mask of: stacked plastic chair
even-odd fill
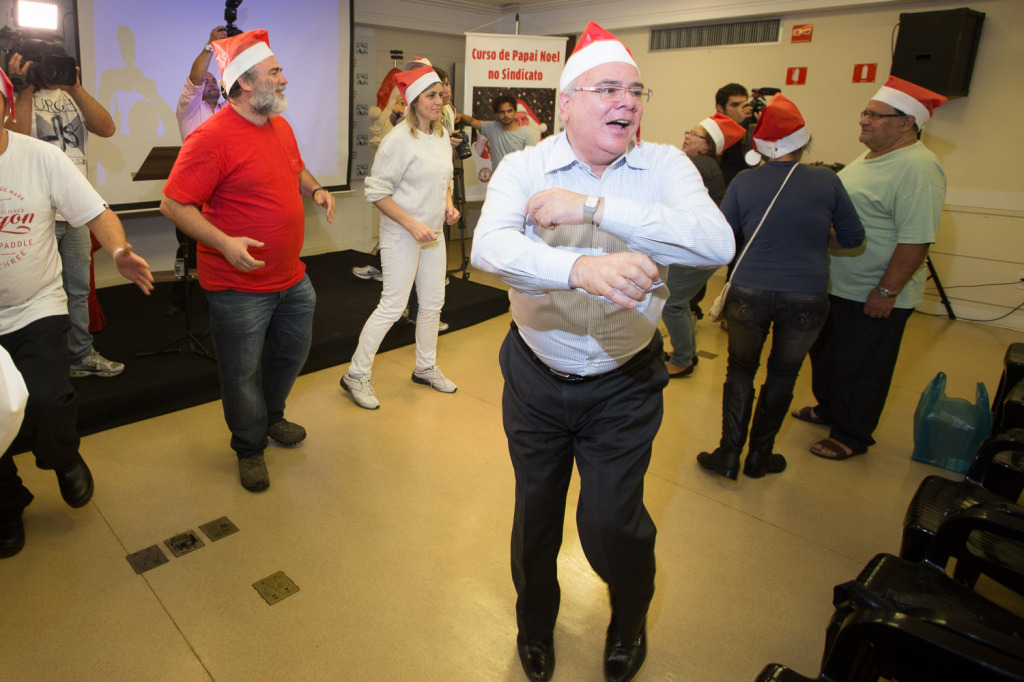
[[[1005,430],[982,443],[963,481],[956,481],[940,476],[926,476],[913,497],[904,520],[903,540],[899,556],[880,554],[874,557],[855,580],[834,587],[834,612],[826,630],[826,639],[820,671],[816,677],[806,677],[782,664],[770,664],[761,671],[757,682],[873,682],[880,679],[908,682],[1024,682],[1024,618],[979,594],[975,589],[983,575],[1024,597],[1024,507],[1019,504],[1024,485],[1024,427],[1013,401],[1024,403],[1024,344],[1012,344],[1006,355],[1004,372],[994,412]]]

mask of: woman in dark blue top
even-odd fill
[[[750,244],[734,271],[725,309],[729,335],[727,376],[723,391],[722,435],[719,447],[712,452],[701,452],[697,459],[702,466],[734,481],[738,478],[739,462],[753,411],[749,447],[743,473],[756,478],[786,469],[785,457],[772,453],[775,437],[788,410],[798,372],[828,313],[828,248],[852,248],[862,243],[865,234],[853,205],[837,175],[829,169],[798,163],[810,138],[798,109],[788,100],[777,94],[765,109],[754,132],[755,149],[768,161],[758,168],[740,173],[729,186],[720,208],[735,231],[737,242]],[[773,336],[766,377],[753,410],[753,382],[769,330]]]

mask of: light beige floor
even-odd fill
[[[18,457],[27,483],[38,497],[24,515],[28,544],[19,556],[0,562],[5,593],[0,610],[0,680],[523,680],[515,648],[514,594],[507,565],[514,482],[501,426],[501,384],[496,354],[510,321],[508,315],[440,338],[439,364],[460,389],[450,396],[410,382],[414,349],[402,348],[379,356],[373,374],[382,407],[374,412],[358,409],[337,385],[343,366],[299,378],[287,414],[308,428],[309,438],[298,447],[268,449],[271,489],[256,495],[241,489],[218,402],[86,437],[81,446],[98,482],[94,500],[80,511],[63,506],[51,473],[35,470],[26,456]],[[921,478],[940,471],[911,461],[913,412],[921,391],[939,369],[948,372],[950,395],[973,397],[976,380],[994,393],[1006,345],[1024,339],[1020,332],[917,315],[910,321],[889,404],[870,454],[843,463],[811,457],[806,447],[826,433],[819,427],[787,419],[776,445],[790,462],[783,475],[730,484],[700,471],[694,456],[717,442],[727,335],[705,319],[698,325],[698,346],[706,353],[693,377],[671,381],[665,392],[665,417],[647,479],[646,501],[659,530],[657,588],[649,620],[650,654],[639,680],[750,681],[767,662],[784,662],[807,674],[816,673],[834,585],[853,578],[874,553],[897,551],[903,511]],[[604,630],[609,616],[605,589],[582,555],[570,511],[560,565],[564,597],[556,633],[557,681],[600,680]],[[226,514],[241,532],[137,576],[125,555]],[[299,592],[269,607],[251,584],[281,570],[299,586]],[[807,367],[796,390],[798,405],[811,399]]]

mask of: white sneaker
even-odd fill
[[[352,268],[352,274],[358,278],[364,280],[369,280],[371,279],[379,282],[382,281],[382,271],[379,269],[371,265]]]
[[[415,370],[412,374],[412,380],[416,383],[428,385],[440,392],[447,393],[453,393],[457,390],[457,386],[443,375],[439,369],[435,366],[424,370]]]
[[[123,372],[125,367],[124,364],[109,360],[98,353],[95,348],[92,348],[89,354],[79,362],[72,362],[70,365],[70,376],[76,378],[91,376],[111,377],[116,376]]]
[[[340,383],[342,388],[351,394],[356,404],[361,407],[367,409],[379,409],[380,403],[376,396],[370,380],[370,374],[368,373],[360,377],[356,377],[346,373],[341,379]]]

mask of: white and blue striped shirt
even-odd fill
[[[662,285],[632,308],[624,308],[604,298],[569,288],[569,274],[580,255],[597,256],[626,251],[645,253],[658,264],[663,282],[670,263],[713,268],[728,263],[736,252],[732,230],[710,197],[695,167],[681,151],[671,146],[647,143],[636,145],[609,166],[598,179],[576,156],[564,132],[526,149],[506,156],[489,182],[486,199],[473,241],[472,262],[475,267],[497,274],[512,288],[509,294],[513,316],[525,342],[546,365],[561,372],[578,375],[603,374],[622,365],[652,341],[668,293]],[[533,194],[552,187],[604,198],[603,224],[588,231],[583,224],[560,225],[552,231],[535,225],[526,216],[526,203]]]

